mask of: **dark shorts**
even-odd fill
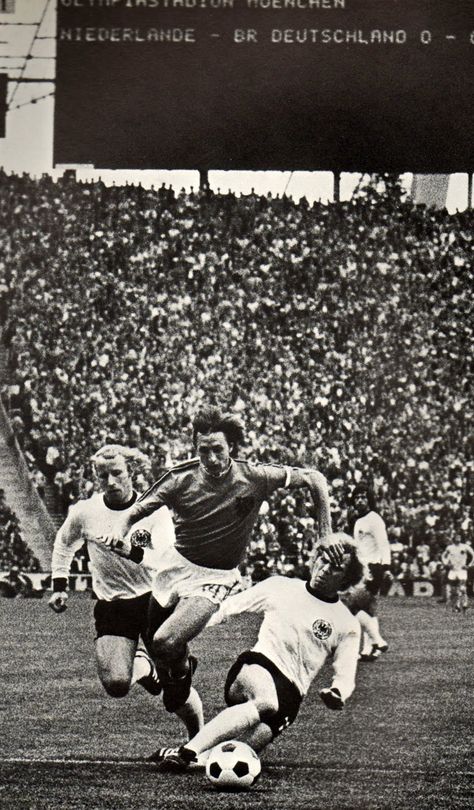
[[[380,593],[384,580],[385,571],[387,567],[381,564],[369,564],[369,568],[371,575],[372,579],[367,581],[366,584],[367,589],[373,596],[377,596]]]
[[[140,596],[128,599],[121,599],[109,601],[99,599],[94,606],[94,615],[96,631],[96,638],[107,635],[125,637],[137,642],[140,635],[145,640],[148,623],[148,608],[151,594],[148,592]]]
[[[270,674],[275,684],[279,706],[278,711],[274,714],[262,717],[262,721],[271,728],[274,739],[293,723],[297,716],[302,701],[302,697],[296,686],[287,678],[271,660],[261,653],[249,650],[242,653],[230,669],[227,676],[225,686],[225,699],[228,706],[232,705],[237,701],[233,701],[229,694],[232,685],[236,679],[244,664],[256,664],[267,670]]]
[[[148,638],[151,642],[155,633],[165,620],[171,616],[174,611],[175,606],[163,608],[153,596],[150,597],[148,608],[148,616],[147,620],[148,634]]]

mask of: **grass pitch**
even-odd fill
[[[433,599],[384,599],[380,608],[383,630],[392,647],[376,664],[360,664],[356,691],[343,712],[329,712],[319,700],[316,690],[330,681],[328,667],[319,675],[296,721],[263,756],[263,776],[251,792],[243,794],[217,793],[199,771],[176,775],[161,774],[142,759],[160,745],[182,741],[181,725],[163,710],[160,698],[152,698],[137,687],[125,699],[113,700],[105,695],[96,677],[93,653],[92,601],[85,595],[72,595],[66,613],[55,616],[44,601],[0,600],[1,654],[0,810],[204,810],[263,809],[302,810],[457,810],[474,807],[474,710],[472,662],[474,630],[474,614],[454,615]],[[234,623],[206,630],[192,647],[200,659],[195,682],[202,695],[208,717],[223,707],[222,687],[228,666],[255,638],[256,621],[240,616]]]

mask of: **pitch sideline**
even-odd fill
[[[42,765],[87,766],[102,765],[134,768],[143,766],[151,770],[156,769],[156,764],[145,759],[95,758],[68,758],[0,757],[0,765]],[[280,762],[266,762],[265,767],[276,770],[286,769],[290,766],[299,770],[312,770],[316,768],[327,773],[343,773],[349,771],[356,773],[363,773],[368,769],[355,765],[346,765],[338,767],[324,765],[318,762],[307,763],[301,762],[296,763]],[[416,776],[445,776],[453,775],[451,771],[438,770],[434,771],[428,770],[404,770],[405,775]],[[399,769],[395,767],[371,768],[371,773],[386,774],[399,774]],[[474,778],[474,771],[458,771],[457,775],[461,777]]]

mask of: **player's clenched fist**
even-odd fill
[[[123,557],[127,558],[130,556],[131,544],[127,539],[121,536],[113,535],[102,535],[95,538],[98,542],[104,545],[112,551]]]
[[[151,546],[151,536],[149,532],[145,530],[136,530],[126,537],[111,535],[107,535],[96,537],[97,541],[102,543],[120,556],[138,563],[142,561],[145,548]]]
[[[55,592],[51,597],[48,602],[51,609],[58,613],[65,611],[67,607],[68,594],[64,591],[59,592]]]

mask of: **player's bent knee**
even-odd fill
[[[232,705],[243,703],[251,699],[251,696],[246,688],[237,680],[230,685],[228,691],[228,695],[229,703]]]
[[[182,654],[184,655],[186,650],[185,646],[180,638],[174,635],[161,635],[158,631],[155,635],[152,642],[152,650],[157,659],[162,659],[177,658]]]
[[[267,720],[271,718],[278,712],[279,706],[277,695],[262,695],[260,696],[256,696],[253,701],[259,713],[260,719],[265,722]]]
[[[124,697],[128,694],[130,685],[128,680],[122,679],[102,679],[102,684],[105,690],[109,696],[116,698],[120,698]]]

